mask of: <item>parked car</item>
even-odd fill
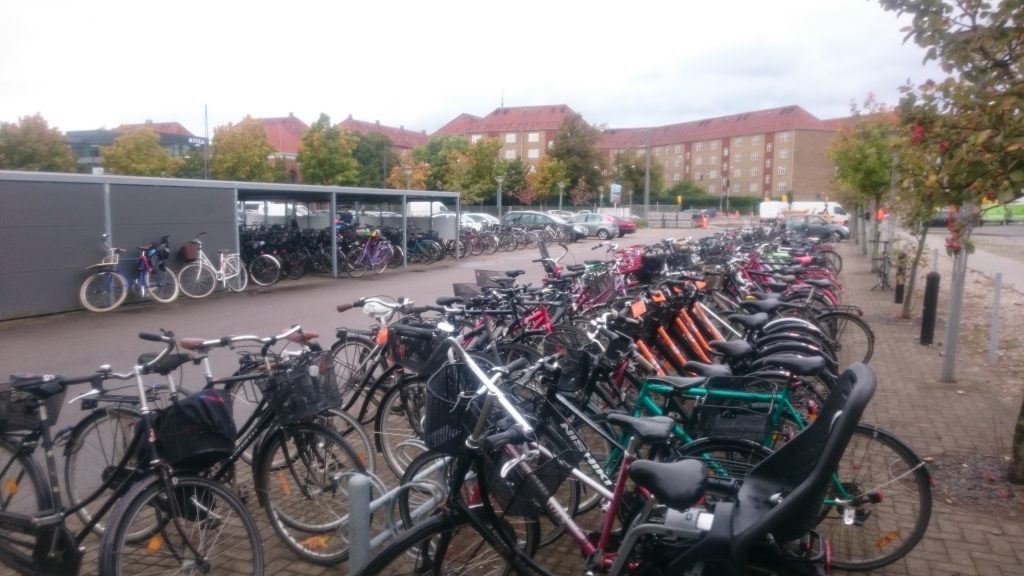
[[[813,236],[825,239],[829,238],[833,241],[849,239],[850,235],[850,231],[846,226],[833,223],[818,215],[790,215],[785,217],[785,226],[786,230],[792,230],[808,236]]]
[[[490,214],[484,213],[463,212],[464,216],[472,220],[485,225],[496,225],[500,224],[500,220],[496,217]]]
[[[614,217],[619,228],[619,237],[623,237],[627,234],[635,233],[637,228],[635,223],[632,219],[616,216],[612,216]]]
[[[460,224],[462,228],[468,229],[476,231],[480,231],[484,225],[483,223],[472,218],[466,213],[461,213]]]
[[[569,222],[573,224],[578,224],[583,226],[587,229],[588,235],[592,235],[597,236],[600,240],[605,240],[619,236],[620,230],[614,216],[602,214],[590,213],[581,213],[572,217]]]
[[[548,210],[547,213],[557,216],[568,221],[575,215],[572,212],[563,210]]]
[[[571,224],[557,216],[536,211],[512,211],[503,215],[501,221],[502,225],[509,225],[516,224],[524,226],[529,229],[541,229],[547,226],[559,227],[571,232],[573,237],[573,241],[584,238],[588,235],[586,227]]]

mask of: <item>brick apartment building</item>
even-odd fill
[[[310,128],[306,123],[295,117],[292,112],[287,117],[259,118],[254,119],[263,126],[268,142],[275,151],[271,156],[270,160],[283,159],[291,182],[300,182],[301,178],[297,157],[302,138]]]
[[[508,161],[518,159],[529,165],[536,165],[552,146],[556,135],[564,120],[576,112],[566,104],[545,106],[505,107],[498,108],[482,118],[467,114],[460,115],[435,132],[432,136],[445,135],[455,135],[467,137],[471,144],[485,138],[498,140],[502,145],[499,155],[501,159]]]
[[[383,125],[378,121],[370,122],[353,119],[351,114],[345,119],[337,127],[362,135],[374,133],[386,136],[390,141],[395,152],[403,156],[414,148],[427,144],[428,137],[425,131],[418,132],[405,129],[404,126],[394,127]]]

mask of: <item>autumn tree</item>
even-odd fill
[[[304,182],[322,185],[352,185],[357,183],[359,178],[359,166],[353,155],[359,140],[353,133],[333,125],[328,115],[321,113],[317,121],[312,124],[302,138],[297,158],[302,174]]]
[[[49,127],[47,121],[39,114],[19,118],[17,123],[0,122],[0,169],[32,171],[65,172],[76,172],[77,166],[72,150],[58,129]]]
[[[387,187],[396,189],[429,190],[427,186],[431,176],[431,166],[425,163],[417,163],[413,164],[411,160],[403,160],[391,167],[389,176],[386,181]],[[411,171],[407,176],[406,172],[407,169]]]
[[[559,183],[567,183],[565,165],[558,160],[546,155],[542,157],[534,170],[528,173],[526,178],[527,186],[536,200],[554,199],[559,197],[560,192],[564,195],[564,190],[559,190]]]
[[[183,161],[179,167],[175,176],[179,178],[194,179],[204,179],[209,177],[209,161],[206,157],[206,150],[201,146],[196,146],[187,151],[182,158]]]
[[[455,191],[458,179],[459,165],[465,158],[465,153],[470,144],[463,138],[455,136],[438,136],[430,139],[425,145],[415,148],[412,153],[412,160],[417,165],[423,164],[429,167],[430,174],[425,184],[425,189],[434,190]]]
[[[232,124],[215,128],[211,156],[211,173],[214,179],[258,182],[276,182],[281,176],[270,160],[275,151],[268,140],[262,124],[251,117],[247,117],[236,125]]]
[[[101,148],[101,164],[106,172],[113,174],[143,176],[170,177],[177,174],[184,162],[181,158],[174,157],[160,145],[160,136],[150,128],[140,127],[127,130],[119,135],[110,146]]]
[[[601,134],[599,129],[586,123],[577,112],[566,117],[556,134],[549,154],[554,158],[561,161],[565,166],[568,183],[567,190],[572,190],[571,195],[574,199],[574,203],[583,204],[590,203],[594,191],[603,184],[602,172],[605,168],[605,159],[597,147]]]
[[[1024,2],[993,2],[982,0],[879,0],[884,9],[913,16],[906,37],[927,51],[925,59],[937,62],[946,76],[903,88],[905,93],[901,103],[901,117],[911,131],[911,141],[927,158],[934,158],[937,203],[959,206],[957,219],[951,224],[947,250],[955,256],[951,300],[957,309],[962,301],[971,232],[978,222],[979,206],[983,200],[1009,201],[1022,195],[1024,184],[1024,73]],[[1022,404],[1015,431],[1009,477],[1012,482],[1024,483],[1024,408]],[[953,333],[947,335],[947,355],[944,360],[944,379],[950,379],[945,362],[955,360],[957,318],[950,317]]]
[[[401,160],[399,156],[393,149],[391,141],[385,135],[377,133],[357,135],[358,140],[353,155],[359,166],[358,186],[374,188],[384,188],[389,175],[394,167],[398,166]]]
[[[503,185],[503,195],[511,197],[528,206],[539,198],[534,191],[529,188],[527,181],[527,174],[528,170],[527,165],[518,159],[504,162],[503,171],[504,178]]]
[[[449,157],[450,190],[459,192],[462,204],[472,204],[482,202],[488,202],[496,198],[497,184],[495,177],[504,173],[504,166],[497,156],[502,146],[500,142],[494,139],[484,138],[466,148],[464,152]]]
[[[627,203],[637,203],[642,201],[647,171],[647,165],[645,157],[634,152],[616,153],[613,162],[613,169],[618,181],[622,186],[622,191]],[[650,193],[651,199],[665,199],[662,193],[664,186],[664,170],[661,163],[653,160],[650,164]],[[673,196],[670,202],[675,202]]]

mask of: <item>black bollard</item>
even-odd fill
[[[939,273],[933,271],[926,275],[926,283],[923,308],[921,329],[920,344],[925,345],[931,345],[933,341],[936,319],[940,277]]]
[[[895,287],[894,298],[895,303],[899,304],[903,303],[904,294],[905,288],[904,284],[898,282]]]

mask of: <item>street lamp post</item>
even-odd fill
[[[558,185],[560,193],[559,194],[559,210],[563,210],[563,199],[564,189],[567,184],[563,181],[559,181]]]
[[[411,189],[411,177],[413,172],[412,168],[408,166],[404,168],[404,172],[406,180],[406,189]]]
[[[650,190],[651,152],[650,146],[651,144],[651,130],[649,127],[646,134],[645,168],[644,191],[644,217],[645,219],[649,218]]]
[[[498,213],[497,215],[500,220],[501,216],[502,190],[502,184],[504,179],[504,175],[499,175],[494,178],[498,185],[497,190],[497,200],[496,204]]]

